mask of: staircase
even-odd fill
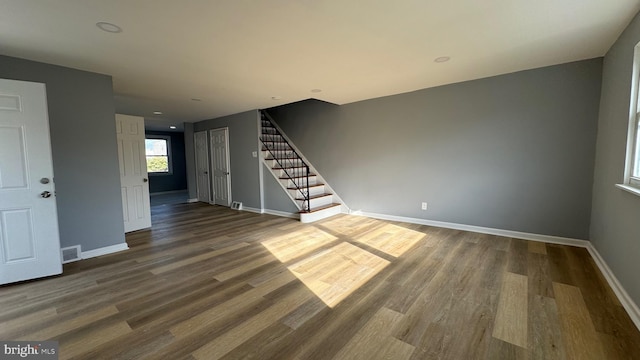
[[[289,143],[267,112],[261,110],[261,131],[260,140],[262,144],[263,161],[298,208],[301,222],[308,223],[341,213],[341,204],[334,200],[334,195],[326,190],[326,185],[320,182],[318,175],[314,173],[309,165]]]

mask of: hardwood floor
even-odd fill
[[[423,226],[341,215],[312,224],[303,224],[291,219],[234,211],[227,208],[197,204],[179,204],[156,208],[152,230],[128,234],[129,251],[65,265],[63,276],[0,287],[0,340],[58,340],[62,359],[451,359],[640,359],[640,335],[585,249]]]

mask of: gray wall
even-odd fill
[[[640,18],[635,18],[608,52],[604,58],[602,88],[593,192],[593,205],[591,227],[591,241],[634,301],[640,305],[640,283],[637,278],[640,273],[640,227],[638,223],[640,212],[640,197],[615,188],[614,184],[623,182],[632,77],[634,47],[640,40]]]
[[[144,131],[146,135],[158,135],[170,137],[171,164],[172,174],[161,174],[149,173],[149,183],[150,193],[166,192],[170,191],[183,190],[187,189],[186,163],[185,152],[185,138],[184,133],[180,132],[148,131]]]
[[[188,123],[184,122],[184,136],[186,164],[187,187],[188,189],[189,199],[197,199],[197,184],[195,162],[194,136],[193,127],[194,127],[192,123]]]
[[[59,227],[62,247],[81,244],[83,251],[124,243],[124,230],[117,149],[112,83],[112,78],[108,76],[4,56],[0,56],[0,77],[4,78],[45,83],[47,92]]]
[[[270,114],[351,209],[386,214],[541,234],[588,239],[602,59],[588,60],[433,88],[339,106],[311,100],[270,109]],[[428,202],[429,210],[420,211],[421,201]]]
[[[231,177],[231,183],[232,197],[233,201],[242,201],[244,206],[260,209],[261,205],[260,200],[260,192],[259,159],[252,157],[252,152],[258,151],[258,122],[259,116],[258,111],[254,110],[215,119],[201,121],[194,124],[194,132],[225,127],[229,127],[229,138]]]
[[[264,180],[263,184],[264,194],[264,208],[268,210],[274,210],[289,213],[297,214],[299,210],[290,198],[285,192],[272,174],[267,166],[263,165],[263,174]]]

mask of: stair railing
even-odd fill
[[[300,193],[303,198],[303,202],[302,206],[304,211],[311,212],[310,199],[309,180],[310,170],[309,166],[283,136],[275,125],[273,120],[269,114],[265,111],[261,110],[261,132],[260,141],[271,155],[278,165],[283,171],[288,179],[294,184],[296,191]],[[275,130],[275,134],[264,134],[264,128],[262,125],[262,121],[268,121],[271,129]],[[286,144],[281,149],[277,149],[276,142],[273,137],[279,137],[279,144]],[[303,168],[303,173],[299,174],[295,169]],[[297,179],[305,179],[306,181],[300,183]],[[280,156],[276,155],[279,153],[283,155]]]

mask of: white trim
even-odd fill
[[[262,149],[262,144],[261,140],[262,134],[262,124],[261,111],[256,109],[257,129],[256,127],[257,137],[257,147],[256,147],[259,178],[259,184],[260,206],[263,210],[265,205],[264,194],[264,178],[263,163],[264,159]]]
[[[625,158],[624,183],[627,186],[631,181],[634,169],[636,146],[640,145],[638,143],[637,125],[639,120],[640,110],[639,96],[640,80],[640,42],[635,45],[634,50],[631,87],[630,95],[631,95],[629,106],[629,120],[627,134],[627,138]]]
[[[110,254],[130,249],[126,243],[122,243],[118,244],[100,248],[81,252],[81,256],[82,260],[91,258]]]
[[[635,195],[640,196],[640,189],[637,188],[626,184],[615,184],[616,187],[623,190]]]
[[[264,213],[264,210],[262,209],[255,208],[243,206],[242,211],[246,211],[260,214]]]
[[[195,203],[199,201],[197,198],[189,198],[187,201],[187,203]]]
[[[299,219],[300,215],[297,213],[293,213],[275,210],[268,209],[264,209],[262,213],[267,214],[283,217],[290,218]]]
[[[353,215],[357,215],[379,219],[412,223],[431,226],[460,230],[516,238],[527,240],[588,248],[590,242],[586,240],[546,235],[529,233],[507,230],[483,227],[461,224],[406,217],[365,212],[352,212]]]
[[[631,298],[624,288],[620,283],[599,253],[591,243],[588,244],[587,249],[598,267],[611,287],[633,322],[640,331],[640,310],[635,302]]]

